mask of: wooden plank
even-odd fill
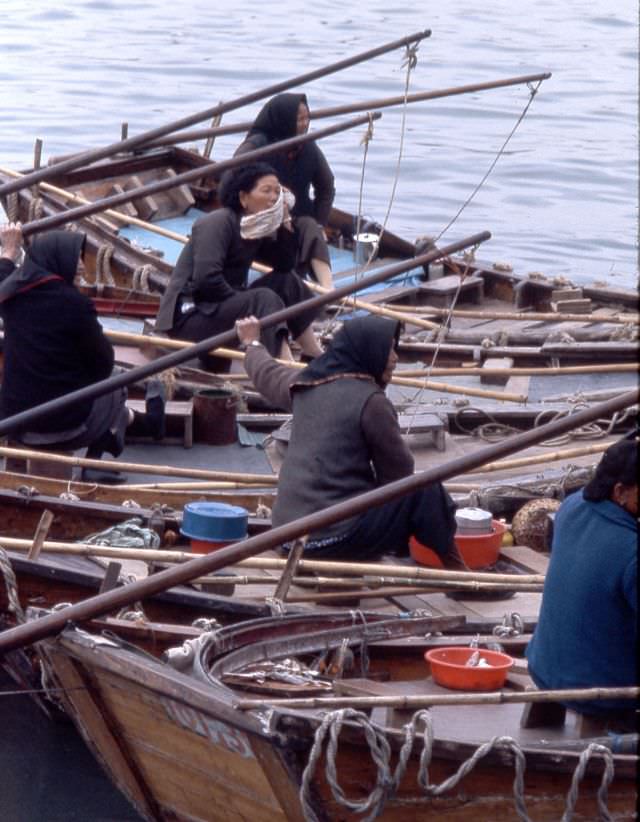
[[[500,552],[500,558],[512,563],[523,570],[529,573],[542,574],[546,574],[549,562],[549,554],[536,551],[526,546],[518,545],[513,546],[502,546]]]
[[[87,688],[87,681],[80,673],[76,664],[62,653],[55,652],[55,664],[57,673],[63,676],[62,683],[66,692],[65,700],[69,701],[73,707],[69,713],[77,720],[84,738],[94,752],[100,752],[99,761],[108,760],[111,777],[116,784],[130,799],[143,814],[149,818],[156,818],[157,807],[144,785],[139,784],[116,738],[117,728],[106,720],[93,699],[94,691]]]

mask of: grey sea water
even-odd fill
[[[517,271],[567,276],[577,281],[635,285],[638,269],[638,8],[636,0],[539,0],[535,3],[411,0],[390,5],[379,0],[249,2],[245,0],[183,0],[179,5],[163,0],[0,0],[0,111],[0,163],[17,169],[30,166],[35,137],[44,139],[44,158],[116,141],[125,121],[132,135],[428,27],[433,35],[421,44],[409,91],[432,90],[542,71],[551,71],[488,178],[443,237],[450,241],[487,228],[494,236],[481,250],[483,260],[510,262]],[[408,109],[403,126],[402,109],[387,109],[375,127],[364,171],[363,212],[381,223],[390,208],[388,227],[412,240],[425,234],[438,235],[465,204],[490,167],[529,100],[529,90],[524,86],[417,103]],[[402,52],[395,52],[311,83],[306,88],[312,108],[403,94],[406,78]],[[363,164],[362,128],[326,139],[322,146],[337,176],[337,206],[357,211]],[[213,158],[228,158],[240,138],[228,137],[217,141]],[[225,115],[224,124],[251,119],[262,103]]]
[[[429,27],[433,35],[421,44],[409,80],[410,93],[551,70],[505,150],[499,153],[530,98],[524,86],[418,103],[407,110],[387,109],[375,127],[363,172],[362,129],[332,137],[321,144],[336,174],[338,207],[357,212],[361,187],[363,212],[381,223],[389,210],[388,228],[413,240],[425,234],[439,235],[465,204],[500,153],[491,175],[443,237],[450,241],[488,228],[494,236],[478,253],[485,260],[510,262],[517,271],[567,276],[579,284],[605,280],[613,285],[635,286],[638,273],[638,9],[636,0],[538,0],[534,3],[474,0],[329,1],[167,0],[0,0],[0,165],[18,170],[31,166],[34,139],[44,140],[44,158],[114,142],[124,121],[132,135]],[[51,727],[23,698],[0,696],[0,819],[12,822],[136,819],[105,781],[77,737],[65,726]],[[403,94],[407,75],[402,52],[394,52],[305,86],[312,108]],[[230,137],[216,141],[214,159],[229,157],[240,138]],[[252,119],[261,105],[226,114],[224,124]]]

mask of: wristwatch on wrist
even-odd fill
[[[259,340],[253,339],[255,340],[252,340],[244,346],[245,350],[251,347],[257,347],[262,346],[262,344]]]

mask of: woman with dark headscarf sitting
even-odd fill
[[[113,348],[103,333],[92,301],[80,293],[74,284],[74,278],[84,270],[82,256],[86,236],[80,232],[51,231],[35,237],[27,248],[23,264],[10,272],[7,257],[3,261],[4,278],[0,284],[0,313],[4,327],[4,360],[0,398],[0,417],[7,418],[105,379],[111,375],[114,362]],[[105,451],[117,457],[123,449],[125,429],[136,420],[136,432],[162,438],[164,423],[164,398],[161,386],[156,383],[150,387],[147,398],[148,415],[138,415],[125,407],[127,392],[122,388],[96,398],[78,401],[33,420],[28,427],[11,434],[17,441],[36,448],[75,450],[87,446],[87,458],[99,459]],[[0,232],[14,243],[16,227],[11,225]],[[102,472],[99,479],[113,482],[118,476]],[[97,478],[85,471],[85,479]]]
[[[235,169],[224,176],[219,192],[222,207],[200,218],[193,224],[191,237],[180,255],[160,305],[155,328],[177,338],[199,341],[231,329],[237,318],[251,314],[262,317],[310,298],[311,292],[294,270],[297,259],[298,236],[289,214],[285,194],[271,166],[264,163],[257,163]],[[291,359],[288,338],[289,332],[306,356],[314,357],[322,352],[313,334],[312,324],[317,312],[307,310],[285,323],[265,329],[264,340],[270,354]],[[269,265],[273,270],[249,285],[248,274],[253,260]]]
[[[291,212],[294,219],[304,229],[304,236],[325,238],[323,233],[328,223],[335,193],[334,176],[322,151],[316,141],[310,141],[295,148],[270,155],[268,161],[273,167],[282,185],[291,191],[296,199]],[[235,150],[237,155],[306,133],[309,127],[309,110],[306,94],[282,93],[269,100],[262,108],[242,144]],[[316,240],[316,247],[313,255],[303,254],[311,263],[309,273],[325,288],[333,287],[329,255],[325,240],[324,246]],[[313,199],[310,191],[313,187]]]
[[[257,390],[275,405],[293,412],[291,436],[279,477],[277,500],[273,510],[273,526],[287,523],[414,473],[414,460],[402,438],[395,410],[384,392],[397,362],[396,347],[400,331],[398,322],[372,316],[350,320],[338,332],[323,355],[301,372],[274,362],[260,342],[260,326],[254,316],[236,322],[238,337],[246,347],[245,367]],[[408,554],[409,537],[413,535],[437,552],[446,568],[465,568],[454,542],[455,523],[453,502],[440,483],[435,483],[309,535],[304,553],[315,558],[364,560],[376,558],[384,553]]]
[[[638,441],[635,430],[632,435],[613,444],[605,451],[592,479],[583,489],[568,496],[555,515],[551,557],[546,576],[538,623],[526,651],[530,675],[538,687],[545,689],[606,688],[636,686],[639,674],[637,652],[638,628]],[[611,699],[595,700],[565,703],[575,711],[600,719],[618,732],[638,730],[638,701]]]

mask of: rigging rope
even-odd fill
[[[461,214],[480,190],[492,172],[498,161],[504,152],[507,146],[526,115],[542,83],[541,79],[535,86],[531,83],[527,83],[530,94],[529,98],[524,108],[513,127],[502,144],[487,171],[454,216],[435,238],[435,243],[446,233],[457,220]]]
[[[362,267],[357,270],[355,277],[363,277],[377,255],[383,235],[386,230],[387,224],[395,198],[403,152],[406,127],[406,115],[411,74],[417,65],[417,53],[419,46],[418,42],[407,46],[403,57],[402,67],[406,68],[399,148],[391,194],[385,217],[379,232],[376,247]],[[361,142],[364,148],[359,188],[358,204],[355,237],[359,236],[362,223],[362,205],[365,174],[369,143],[373,136],[373,121],[370,116],[368,128],[366,133]],[[334,327],[347,308],[348,300],[346,299],[340,303],[337,311],[328,326],[327,333],[331,334]]]

